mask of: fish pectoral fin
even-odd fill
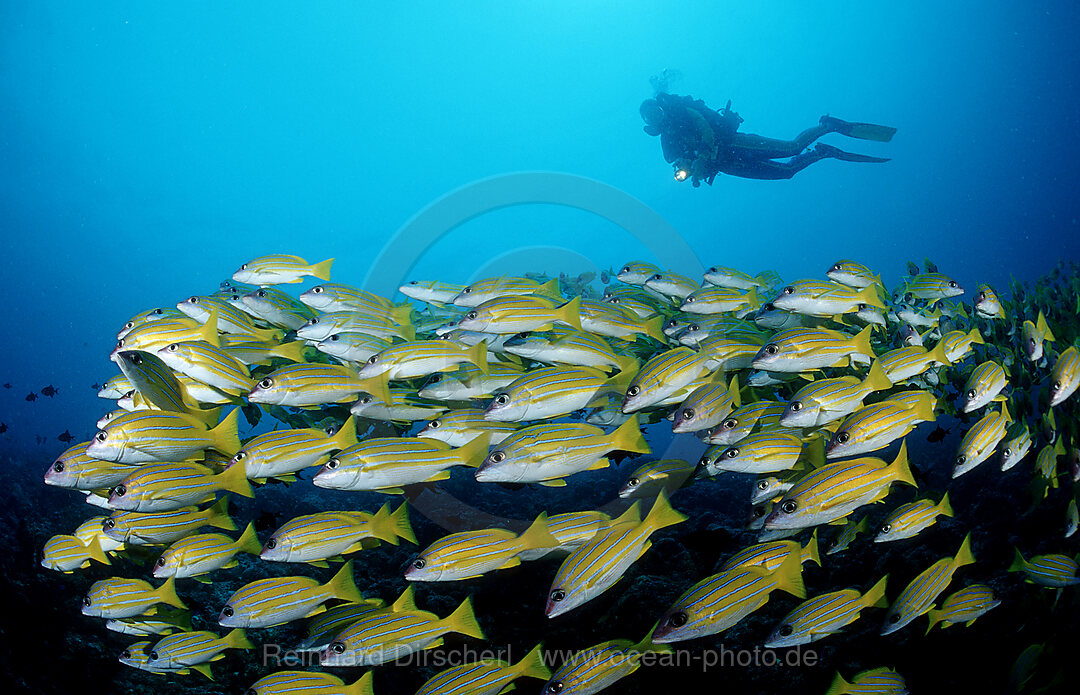
[[[498,569],[508,569],[514,567],[519,566],[521,563],[520,559],[515,555],[508,559],[508,560],[498,567]]]
[[[440,637],[438,638],[430,644],[424,647],[424,649],[432,649],[440,647],[444,644],[444,640]]]
[[[548,487],[563,487],[567,485],[566,481],[562,479],[551,479],[553,480],[539,481],[540,485]]]
[[[599,459],[585,470],[598,470],[606,468],[610,465],[610,461],[605,457]]]
[[[307,562],[311,566],[327,569],[325,568],[329,568],[329,562],[326,560],[314,560]]]
[[[399,487],[391,487],[387,488],[381,488],[376,491],[380,492],[387,494],[404,494],[404,490]]]
[[[212,580],[207,577],[208,576],[202,575],[192,576],[191,578],[199,582],[207,585],[212,584]]]
[[[512,682],[499,691],[499,695],[510,692],[516,688],[516,683]]]
[[[424,482],[433,482],[445,480],[449,479],[451,477],[449,471],[443,470],[436,473],[432,476],[425,480]]]

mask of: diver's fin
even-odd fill
[[[827,126],[832,131],[852,138],[882,142],[889,142],[898,130],[893,127],[867,123],[850,122],[829,116],[825,116],[821,120],[822,124]]]
[[[830,145],[822,143],[816,143],[813,150],[818,153],[824,158],[834,158],[842,161],[868,163],[882,163],[890,161],[890,158],[883,158],[846,152]]]

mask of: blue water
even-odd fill
[[[530,171],[561,172],[605,183],[650,207],[676,230],[702,264],[777,270],[783,278],[817,277],[838,257],[858,259],[896,284],[908,259],[930,258],[970,290],[985,281],[1004,291],[1011,277],[1027,281],[1080,254],[1075,162],[1080,151],[1080,6],[1073,2],[600,2],[419,2],[381,5],[360,2],[98,3],[5,0],[0,9],[0,260],[7,295],[0,305],[4,362],[0,375],[4,447],[48,459],[64,447],[55,437],[66,429],[83,438],[106,407],[90,387],[115,373],[106,358],[120,324],[139,310],[210,292],[243,261],[267,253],[296,253],[312,261],[335,256],[334,280],[362,284],[387,241],[415,215],[453,191],[490,177]],[[643,134],[638,104],[653,94],[649,78],[667,69],[672,93],[690,94],[717,109],[730,98],[749,132],[788,139],[826,114],[898,127],[892,143],[870,143],[829,135],[824,142],[893,160],[880,166],[823,160],[788,181],[751,181],[724,175],[701,189],[674,180],[656,139]],[[412,277],[459,282],[499,272],[604,270],[632,259],[655,261],[664,240],[644,242],[608,220],[578,208],[538,203],[499,209],[469,219],[431,244],[417,244]],[[56,399],[23,400],[49,383],[61,389]]]

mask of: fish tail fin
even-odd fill
[[[759,294],[756,288],[752,287],[748,291],[745,296],[748,304],[750,308],[755,310],[760,309],[762,302]]]
[[[875,359],[871,365],[870,369],[863,383],[865,387],[874,392],[886,390],[892,387],[892,383],[881,366],[879,360]]]
[[[646,516],[642,523],[647,524],[655,531],[670,526],[680,523],[688,519],[688,517],[670,506],[665,493],[662,490],[658,495],[652,507]]]
[[[282,331],[278,329],[267,329],[255,328],[252,332],[253,336],[258,340],[267,343],[277,343],[282,339],[284,335]]]
[[[175,587],[175,576],[169,576],[166,580],[155,592],[157,598],[162,602],[181,609],[187,609],[187,607],[179,597],[176,592]]]
[[[236,454],[241,448],[238,432],[238,420],[240,413],[240,408],[234,408],[218,425],[209,431],[213,442],[213,448],[222,453],[232,455]]]
[[[555,314],[556,319],[580,331],[582,329],[580,317],[580,309],[581,299],[578,295],[568,302],[559,307]]]
[[[844,679],[838,671],[832,683],[824,695],[844,695],[851,692],[850,690],[851,684],[844,680]]]
[[[812,534],[811,539],[803,549],[803,555],[806,559],[811,560],[820,567],[821,563],[819,551],[819,547],[817,535],[817,529],[815,529]]]
[[[215,347],[221,348],[221,345],[218,330],[219,309],[215,306],[211,311],[207,321],[198,331],[198,339],[208,343]]]
[[[542,643],[535,646],[514,668],[521,677],[532,677],[548,681],[551,677],[551,673],[544,661],[542,650]]]
[[[310,267],[311,273],[317,278],[324,281],[330,281],[331,266],[335,258],[329,258]]]
[[[970,533],[965,536],[965,537],[960,548],[957,553],[954,559],[953,564],[955,568],[972,564],[976,561],[970,546]]]
[[[805,586],[802,577],[802,562],[801,553],[795,552],[789,552],[779,567],[771,573],[776,589],[784,591],[800,599],[806,599]]]
[[[389,505],[384,503],[368,522],[371,534],[373,537],[398,546],[398,537],[390,522]]]
[[[389,372],[384,372],[376,376],[361,381],[364,389],[383,403],[388,405],[392,404],[393,399],[391,393],[389,385]]]
[[[205,524],[226,530],[237,530],[237,526],[228,513],[229,495],[224,495],[207,510],[208,514]]]
[[[852,340],[852,350],[856,353],[870,356],[872,358],[876,357],[870,342],[873,329],[873,323],[862,329]]]
[[[334,597],[350,602],[361,603],[366,601],[355,584],[353,570],[353,561],[351,560],[344,564],[337,574],[328,582],[327,586],[331,591]]]
[[[232,630],[224,636],[224,640],[228,648],[241,649],[253,649],[255,645],[247,637],[244,630],[238,628]]]
[[[559,280],[558,278],[552,278],[552,279],[538,286],[535,292],[537,294],[556,299],[562,299]]]
[[[345,422],[331,438],[335,446],[343,450],[357,444],[356,427],[355,417],[349,416]]]
[[[895,459],[889,466],[893,473],[895,481],[904,483],[917,488],[917,484],[912,474],[909,463],[905,441],[903,441]]]
[[[401,327],[412,326],[412,317],[413,307],[411,303],[407,302],[399,305],[394,305],[389,308],[389,318]]]
[[[410,584],[395,601],[389,609],[393,612],[404,612],[416,610],[416,605],[414,599],[413,585]]]
[[[888,606],[886,594],[886,586],[888,575],[885,575],[872,587],[863,596],[863,605],[869,607],[879,607],[883,608]]]
[[[91,559],[103,564],[111,565],[111,561],[107,555],[102,549],[99,538],[95,536],[88,545],[88,554]]]
[[[344,687],[342,691],[342,695],[373,695],[373,671],[368,671],[356,681]]]
[[[936,625],[942,621],[945,613],[944,610],[932,609],[927,612],[929,623],[925,634],[928,635]]]
[[[857,300],[861,303],[876,307],[884,310],[886,308],[884,304],[881,300],[878,291],[878,285],[874,284],[870,284],[858,293]]]
[[[257,536],[253,522],[249,522],[241,535],[234,545],[239,551],[255,555],[261,554],[262,546]]]
[[[456,633],[465,635],[482,640],[487,639],[478,623],[473,609],[471,596],[469,596],[444,620],[444,624]]]
[[[399,332],[402,338],[407,341],[414,341],[416,337],[416,332],[415,327],[411,323],[407,324],[403,324],[399,326]]]
[[[917,400],[913,408],[916,416],[920,421],[932,422],[936,421],[936,412],[935,414],[936,399],[933,394],[926,392],[921,392],[922,397]]]
[[[741,398],[739,382],[737,373],[732,375],[728,388],[729,395],[731,398],[733,404],[733,408],[741,407]]]
[[[217,482],[218,489],[224,490],[250,498],[254,498],[254,494],[250,482],[246,476],[246,467],[243,465],[231,465],[221,473],[214,477]]]
[[[548,516],[546,512],[541,512],[526,530],[519,535],[518,539],[524,549],[530,549],[553,548],[559,545],[559,542],[550,532],[547,524]]]
[[[974,327],[968,332],[968,337],[972,344],[986,344],[978,328]]]
[[[1043,341],[1057,342],[1045,318],[1044,314],[1040,311],[1037,317],[1036,325],[1037,333],[1043,335]]]
[[[617,355],[617,361],[618,365],[617,368],[619,372],[624,372],[637,373],[640,369],[640,362],[632,355]]]
[[[268,352],[271,356],[278,357],[297,363],[303,363],[307,361],[304,353],[306,345],[305,341],[296,340],[274,346]]]
[[[643,322],[642,326],[644,334],[661,343],[666,343],[666,337],[662,331],[664,319],[663,316],[659,314]]]
[[[945,366],[951,366],[952,363],[947,356],[945,341],[939,341],[932,350],[928,351],[928,356],[940,365]]]
[[[635,413],[608,436],[611,446],[616,450],[647,454],[652,451],[641,432],[639,418]]]
[[[487,341],[482,340],[467,350],[467,358],[470,363],[475,365],[479,369],[481,373],[485,375],[489,374],[488,353],[488,346]]]
[[[611,522],[612,526],[624,523],[639,523],[641,519],[640,512],[640,501],[635,501],[632,505],[625,510],[622,514]]]
[[[407,502],[403,502],[390,516],[394,523],[394,529],[397,536],[415,545],[417,542],[413,528],[412,528],[408,512],[409,508]]]
[[[482,432],[462,446],[456,449],[455,452],[460,459],[461,464],[467,466],[475,468],[479,467],[483,462],[487,456],[490,444],[491,436],[491,432]]]
[[[1027,567],[1027,563],[1018,548],[1014,548],[1014,560],[1008,568],[1008,572],[1024,571]]]
[[[944,516],[953,517],[954,513],[950,503],[947,490],[937,507],[939,513]]]

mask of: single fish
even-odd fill
[[[298,256],[279,254],[257,257],[242,265],[232,274],[232,279],[238,282],[265,285],[302,282],[304,277],[315,277],[329,282],[332,258],[313,265]]]
[[[170,577],[160,587],[154,588],[144,580],[110,577],[93,583],[82,601],[82,615],[112,619],[132,617],[144,613],[156,604],[163,603],[182,609],[188,608],[175,593],[174,579]]]
[[[806,601],[782,619],[765,643],[765,648],[785,648],[813,642],[839,631],[859,618],[862,610],[871,607],[887,607],[887,602],[885,594],[887,575],[862,595],[857,589],[847,589],[820,595]]]
[[[902,505],[892,512],[883,523],[874,542],[888,542],[912,537],[935,523],[938,516],[953,517],[953,512],[946,492],[939,503],[935,503],[931,500],[921,500]]]
[[[970,548],[970,533],[964,539],[955,557],[946,557],[936,562],[911,581],[892,605],[888,612],[881,631],[881,635],[887,635],[902,628],[919,616],[929,611],[937,598],[948,586],[956,570],[963,566],[973,564],[975,560]]]
[[[551,679],[551,673],[545,663],[541,649],[542,645],[538,644],[516,664],[497,659],[487,659],[455,665],[439,673],[427,681],[415,695],[496,695],[507,690],[517,678],[524,677],[538,678],[545,681]]]
[[[932,609],[928,611],[929,623],[927,634],[937,625],[941,625],[943,629],[957,623],[965,623],[968,627],[978,618],[1001,603],[989,586],[977,584],[966,587],[955,592],[945,599],[940,609]]]
[[[257,538],[253,524],[249,523],[240,537],[236,540],[222,534],[200,534],[188,536],[174,542],[159,556],[153,568],[152,574],[156,577],[195,578],[208,583],[201,576],[223,568],[230,568],[239,565],[236,556],[241,552],[258,555],[262,547]]]
[[[404,576],[408,581],[453,581],[479,576],[490,571],[515,567],[520,564],[519,554],[524,551],[538,549],[552,549],[559,546],[559,541],[549,532],[547,513],[541,513],[525,531],[519,534],[507,529],[496,528],[456,533],[446,536],[425,548],[410,564]]]
[[[322,610],[325,602],[334,598],[358,603],[366,601],[356,587],[353,578],[353,564],[349,560],[326,585],[311,577],[270,577],[251,582],[232,594],[221,611],[218,620],[219,624],[225,627],[271,627],[306,617]]]

